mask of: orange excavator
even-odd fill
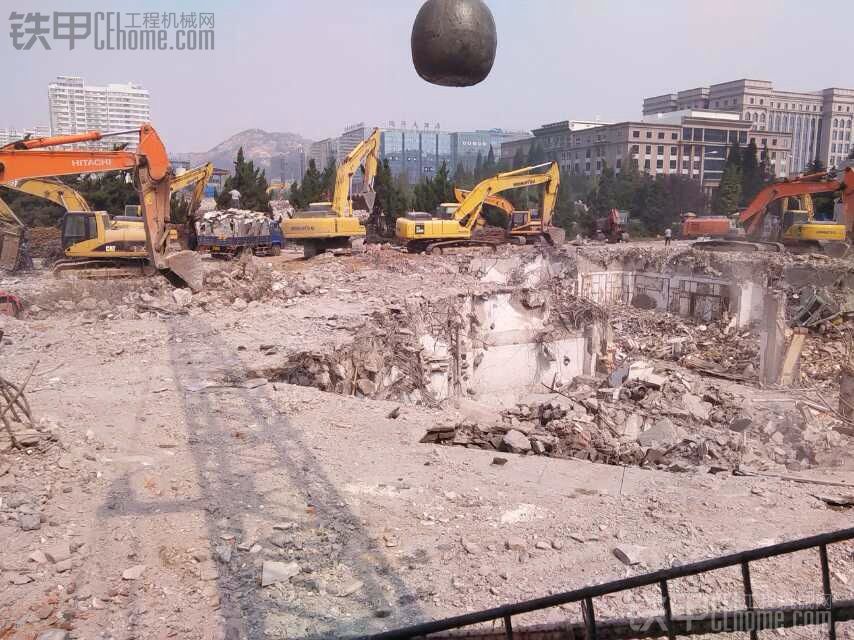
[[[745,230],[745,240],[712,240],[696,243],[692,246],[706,250],[729,251],[782,251],[788,249],[795,251],[823,251],[831,255],[843,255],[849,247],[848,243],[854,226],[854,170],[847,167],[841,176],[834,173],[822,172],[772,183],[762,189],[739,215],[739,221]],[[812,194],[841,192],[833,220],[816,220],[811,202]],[[799,205],[792,207],[792,202],[807,202],[806,206]]]
[[[144,246],[129,240],[126,229],[112,229],[106,212],[84,215],[69,210],[63,218],[62,240],[64,249],[75,248],[69,260],[83,266],[104,267],[108,262],[103,258],[111,258],[114,266],[118,264],[139,264],[145,261],[176,284],[201,288],[201,273],[196,252],[182,251],[167,256],[171,184],[173,173],[164,144],[151,124],[145,124],[138,129],[109,133],[93,132],[21,140],[0,147],[0,185],[26,179],[127,170],[132,172],[139,195],[145,232]],[[94,141],[131,132],[139,132],[139,143],[136,152],[124,150],[69,150],[48,148],[83,142]]]

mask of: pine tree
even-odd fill
[[[490,145],[486,159],[482,167],[482,172],[483,178],[493,177],[498,171],[493,147]]]
[[[612,208],[616,208],[617,204],[617,190],[616,177],[614,171],[606,165],[603,169],[588,197],[587,202],[594,215],[602,217],[608,214]]]
[[[525,166],[525,155],[521,148],[517,148],[512,160],[511,168],[515,170],[521,168]]]
[[[271,212],[269,201],[270,197],[267,191],[269,186],[263,170],[254,166],[254,162],[245,160],[243,148],[240,146],[234,165],[234,173],[225,182],[223,192],[217,199],[217,206],[222,209],[231,206],[231,190],[237,190],[240,194],[240,208],[266,212]]]
[[[297,181],[293,181],[290,186],[289,195],[289,203],[297,210],[304,208],[306,205],[302,198],[300,186]]]
[[[763,145],[763,148],[759,165],[759,175],[760,185],[764,186],[773,181],[775,176],[770,161],[770,155],[767,142]]]
[[[335,186],[337,171],[337,167],[335,161],[331,160],[321,175],[321,189],[324,201],[331,201],[333,197]]]
[[[481,152],[478,152],[476,159],[474,171],[474,177],[476,182],[482,181],[483,177],[483,157]]]
[[[433,181],[433,187],[434,195],[437,200],[437,204],[454,201],[454,192],[453,185],[450,179],[446,162],[443,161]]]
[[[407,203],[401,188],[396,182],[392,174],[388,160],[384,159],[378,166],[374,182],[374,189],[376,193],[376,198],[374,208],[374,215],[381,215],[385,217],[388,228],[393,228],[396,219],[406,211]]]
[[[741,204],[746,205],[756,194],[762,188],[763,181],[759,165],[757,161],[757,146],[754,139],[749,144],[742,154],[741,161],[742,183]]]
[[[307,207],[310,203],[319,202],[323,202],[323,192],[322,175],[317,169],[315,161],[311,159],[303,179],[300,192],[301,199],[303,207]]]
[[[725,166],[720,184],[715,193],[712,202],[713,213],[721,215],[731,215],[737,211],[741,197],[741,176],[738,167],[733,163],[728,162]]]

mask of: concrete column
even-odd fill
[[[585,344],[583,368],[584,375],[591,376],[595,375],[600,351],[601,339],[599,323],[595,322],[584,328],[584,338]]]
[[[764,384],[773,385],[778,383],[785,351],[785,336],[786,324],[784,314],[785,303],[781,295],[773,293],[766,293],[764,299],[760,335],[760,381]]]

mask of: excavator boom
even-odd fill
[[[213,174],[214,167],[212,163],[205,164],[188,170],[179,176],[174,177],[171,182],[171,191],[175,192],[188,187],[193,186],[193,194],[190,203],[189,212],[193,213],[199,206],[203,197],[205,187],[210,180]]]
[[[352,209],[351,186],[353,177],[360,166],[364,166],[364,187],[362,195],[373,193],[373,184],[378,166],[378,152],[380,140],[380,130],[375,128],[371,135],[357,145],[345,158],[337,170],[336,177],[335,189],[332,201],[332,209],[340,216],[352,216]],[[372,208],[372,201],[368,208]]]
[[[8,188],[37,197],[48,200],[70,211],[91,211],[90,205],[82,195],[74,189],[58,180],[50,178],[33,178],[14,182],[3,185]]]

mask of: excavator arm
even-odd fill
[[[58,180],[47,178],[32,178],[5,184],[4,186],[11,189],[50,201],[70,211],[91,211],[90,205],[82,195],[74,189]]]
[[[334,195],[332,201],[332,209],[339,216],[352,217],[351,181],[353,176],[360,166],[364,166],[364,190],[362,194],[368,201],[368,207],[372,208],[373,183],[378,169],[378,155],[380,140],[380,130],[375,128],[369,137],[358,144],[346,157],[337,169]]]
[[[207,163],[198,167],[188,170],[179,176],[174,177],[171,182],[171,191],[175,192],[188,187],[193,186],[193,194],[190,203],[189,212],[192,214],[199,206],[203,197],[205,187],[210,180],[213,174],[214,167],[212,163]]]
[[[172,170],[164,144],[155,130],[149,123],[138,128],[140,139],[136,152],[122,151],[48,150],[44,147],[69,144],[90,140],[97,140],[117,134],[103,134],[96,132],[66,136],[58,136],[20,141],[0,148],[0,185],[7,185],[14,181],[86,173],[101,173],[122,170],[132,170],[142,206],[143,218],[150,261],[160,271],[176,271],[166,262],[166,245],[168,238],[167,221],[169,217]],[[179,279],[188,279],[178,273]]]
[[[455,213],[455,219],[459,221],[461,225],[470,230],[474,227],[480,215],[483,205],[487,198],[501,192],[524,187],[546,184],[546,194],[544,200],[543,222],[546,223],[546,214],[550,220],[555,205],[559,181],[559,169],[556,162],[551,162],[524,168],[510,172],[500,173],[479,183],[462,202]],[[549,167],[548,171],[541,173],[535,172],[545,167]]]
[[[503,211],[505,214],[509,216],[513,214],[514,208],[513,204],[507,199],[497,195],[490,195],[484,200],[485,204],[496,207]],[[455,187],[454,189],[455,197],[458,203],[462,203],[471,192]]]
[[[845,173],[842,180],[830,179],[827,173],[812,174],[804,177],[770,184],[760,190],[747,207],[739,216],[739,220],[745,227],[749,236],[761,227],[768,205],[783,198],[792,197],[843,190],[843,201],[847,202],[854,198],[854,173],[849,167]],[[846,210],[854,214],[854,205],[848,204]],[[851,230],[850,216],[847,216],[846,227]],[[844,195],[849,194],[848,198]]]

